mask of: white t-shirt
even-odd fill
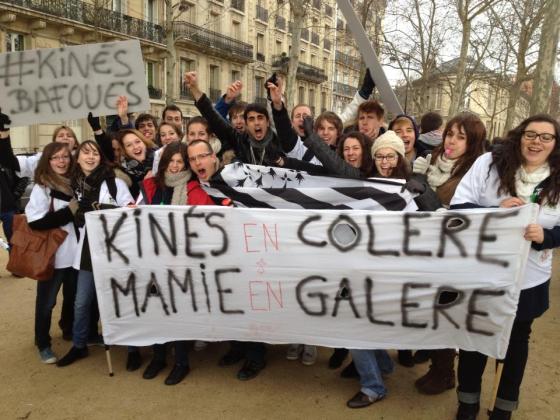
[[[28,222],[32,222],[41,219],[49,212],[51,201],[50,192],[50,188],[35,184],[32,190],[29,201],[25,209],[25,212]],[[55,268],[58,269],[72,267],[78,247],[78,242],[74,225],[71,221],[70,223],[60,227],[68,233],[68,235],[58,249],[55,258]],[[68,202],[55,198],[53,200],[53,210],[56,211],[64,208],[68,206]]]
[[[467,203],[471,203],[486,207],[498,207],[503,200],[512,196],[498,194],[499,178],[495,166],[488,172],[492,159],[491,153],[485,153],[477,159],[470,169],[461,180],[450,203],[452,205]],[[530,248],[528,260],[521,289],[527,289],[537,286],[545,282],[551,277],[552,267],[552,248],[540,251]],[[560,225],[560,205],[551,206],[546,203],[540,207],[537,221],[545,230]]]

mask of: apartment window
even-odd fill
[[[24,51],[24,36],[21,34],[12,33],[8,32],[6,35],[6,52]]]
[[[214,65],[210,65],[209,70],[209,85],[210,99],[214,102],[218,101],[221,95],[220,86],[220,78],[219,67]]]
[[[186,3],[187,8],[185,12],[182,15],[187,22],[194,24],[196,24],[196,8],[195,4],[191,3]]]
[[[145,64],[146,82],[148,86],[150,86],[155,87],[156,83],[154,82],[156,81],[155,76],[155,63],[151,62],[146,62]]]
[[[316,60],[317,58],[315,54],[311,54],[311,64],[312,66],[316,66]]]
[[[300,53],[300,60],[305,61],[306,61],[305,54],[306,56],[306,52],[305,50],[301,50]]]
[[[323,69],[327,72],[329,71],[328,64],[328,57],[324,57],[323,60]]]
[[[242,38],[241,37],[241,26],[240,22],[236,21],[232,21],[232,30],[231,34],[233,38],[238,39]]]
[[[145,17],[148,22],[157,23],[157,2],[154,0],[145,0]]]
[[[257,33],[257,49],[256,47],[257,60],[263,62],[265,61],[264,48],[265,50],[265,41],[264,34],[260,33]]]
[[[185,72],[196,71],[196,61],[189,59],[181,58],[180,61],[179,85],[181,87],[180,94],[181,97],[193,100],[194,99],[190,93],[190,90],[184,86],[183,79]]]
[[[265,80],[264,77],[256,76],[255,79],[255,102],[260,103],[266,103],[266,97],[264,91],[264,84]]]
[[[321,112],[323,112],[327,110],[327,96],[326,92],[321,92]]]
[[[309,89],[309,96],[308,103],[311,109],[313,114],[314,114],[315,104],[315,90],[313,89]]]
[[[277,40],[276,42],[276,46],[275,53],[277,55],[281,55],[283,51],[282,51],[283,49],[282,42]]]
[[[211,31],[215,32],[219,32],[219,25],[220,15],[216,13],[212,12],[211,12],[209,16],[209,24],[208,26]]]
[[[118,12],[123,12],[123,0],[112,0],[112,10]]]
[[[303,86],[299,86],[298,91],[298,103],[304,103],[305,101],[305,89]]]
[[[232,70],[231,73],[231,81],[232,83],[238,80],[241,80],[241,72],[238,70]]]

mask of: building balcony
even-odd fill
[[[243,12],[245,11],[245,0],[231,0],[231,8]]]
[[[186,22],[174,22],[174,30],[177,41],[186,43],[192,47],[199,49],[202,47],[204,52],[209,54],[246,64],[253,61],[253,46],[234,38],[228,37],[193,24]]]
[[[162,89],[156,88],[154,86],[150,85],[148,85],[148,89],[149,97],[152,99],[161,99],[163,95]]]
[[[333,92],[336,94],[349,97],[353,97],[357,91],[357,87],[338,82],[334,82],[333,87]]]
[[[1,0],[0,4],[6,4],[21,7],[35,12],[39,12],[49,16],[68,19],[93,27],[93,29],[98,28],[161,44],[165,44],[164,35],[164,31],[161,26],[150,22],[104,8],[94,7],[94,5],[78,0],[68,0],[64,1],[56,0]],[[60,19],[56,19],[56,24],[61,25]]]
[[[297,73],[296,77],[301,80],[309,81],[310,82],[319,84],[327,80],[328,78],[324,70],[304,63],[300,62],[298,66]],[[287,74],[288,71],[289,57],[277,55],[272,57],[272,67],[273,71],[277,71],[281,73]]]
[[[215,103],[221,98],[222,94],[220,89],[210,88],[209,91],[209,97],[212,102]]]
[[[336,51],[335,61],[339,64],[342,64],[349,67],[354,69],[355,70],[360,70],[361,66],[361,62],[360,59],[351,56],[347,54],[343,53],[339,51]]]
[[[281,30],[286,30],[286,19],[282,16],[277,15],[275,21],[275,28]]]
[[[259,5],[256,5],[256,19],[266,23],[268,22],[268,10],[263,7]]]

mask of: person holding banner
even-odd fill
[[[198,185],[194,188],[187,188],[187,184],[192,185],[189,181],[193,175],[185,163],[187,159],[186,151],[187,147],[184,143],[173,142],[167,145],[162,155],[160,165],[155,177],[145,179],[142,184],[142,194],[145,205],[163,205],[214,204],[210,199],[201,200],[201,197],[208,198],[206,194]],[[174,385],[180,383],[190,372],[188,356],[187,341],[177,341],[173,343],[175,358],[175,365],[165,381],[165,385]],[[143,373],[143,379],[154,379],[160,371],[166,367],[166,344],[155,344],[153,347],[154,355],[152,360]],[[169,124],[165,123],[159,126],[164,126]]]
[[[448,121],[443,132],[443,143],[435,149],[433,153],[426,157],[418,156],[413,163],[413,177],[428,185],[434,191],[444,207],[449,207],[449,203],[461,179],[470,168],[476,159],[483,153],[486,136],[486,130],[484,124],[479,117],[471,113],[461,113]],[[455,371],[454,367],[455,349],[442,349],[429,352],[432,363],[428,372],[416,381],[415,385],[419,392],[430,395],[438,394],[455,387]]]
[[[42,362],[48,364],[55,363],[57,359],[51,348],[50,330],[52,313],[60,287],[64,284],[64,296],[62,312],[65,323],[72,324],[74,316],[73,310],[76,291],[77,272],[72,266],[78,246],[78,228],[74,222],[74,217],[78,209],[78,201],[74,198],[69,175],[73,162],[72,154],[66,145],[62,143],[49,143],[42,152],[35,175],[35,184],[25,211],[30,229],[45,230],[59,227],[67,232],[67,236],[56,252],[53,277],[49,280],[37,282],[37,290],[35,314],[35,342],[39,350],[39,355]]]
[[[85,227],[85,213],[95,210],[114,208],[134,204],[134,200],[124,181],[115,177],[115,173],[109,165],[99,146],[96,142],[89,140],[82,143],[78,148],[76,162],[72,179],[72,187],[78,200],[78,210],[76,214],[76,223],[81,227],[80,238],[77,251],[73,264],[74,268],[79,269],[77,284],[76,299],[74,308],[73,345],[69,352],[56,363],[60,367],[67,366],[80,359],[88,356],[87,339],[89,330],[91,307],[95,294],[95,289],[91,261],[91,255]]]
[[[461,180],[451,201],[451,208],[488,207],[515,207],[530,203],[538,203],[540,207],[536,223],[528,225],[524,234],[525,239],[532,242],[519,297],[517,312],[513,325],[495,403],[490,420],[510,419],[512,411],[518,407],[519,392],[528,356],[530,332],[533,321],[545,312],[549,305],[549,286],[552,268],[552,249],[560,246],[560,146],[559,142],[560,124],[546,113],[527,118],[508,133],[503,142],[490,153],[486,153],[479,157]],[[459,354],[458,377],[458,395],[459,405],[456,417],[459,420],[476,419],[479,407],[482,374],[488,357],[478,352],[461,350]]]

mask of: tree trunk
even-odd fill
[[[294,18],[293,20],[291,49],[289,57],[288,68],[285,93],[286,97],[286,106],[289,111],[299,102],[296,98],[297,94],[297,82],[296,77],[299,64],[300,45],[302,28],[305,20],[305,3],[297,0],[290,0],[290,7]]]
[[[165,0],[165,20],[164,24],[165,30],[166,56],[166,92],[165,97],[166,105],[174,104],[174,99],[176,95],[175,89],[176,83],[175,71],[176,65],[176,57],[175,40],[173,28],[173,15],[172,0]]]
[[[539,52],[535,74],[533,89],[530,107],[530,115],[549,112],[550,96],[555,68],[557,47],[559,39],[560,27],[558,23],[560,20],[560,0],[549,0],[542,26]]]
[[[462,23],[462,38],[460,54],[457,65],[456,76],[452,92],[448,111],[448,115],[450,118],[457,114],[463,101],[466,88],[465,78],[467,65],[469,44],[471,29],[471,22],[465,17],[461,17]]]

